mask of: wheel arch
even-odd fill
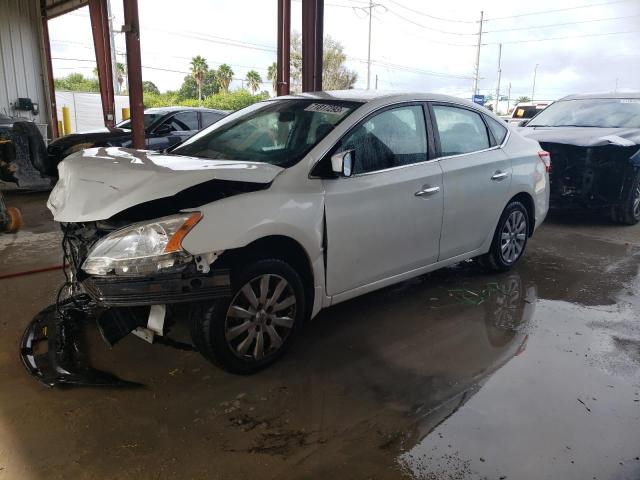
[[[507,203],[508,204],[514,201],[518,201],[522,203],[527,211],[527,214],[529,218],[528,235],[530,238],[533,234],[535,229],[536,220],[535,215],[535,203],[533,197],[527,192],[523,191],[513,196]]]
[[[311,259],[302,245],[296,240],[290,237],[282,235],[269,235],[255,240],[244,246],[224,251],[216,261],[216,267],[220,266],[232,269],[248,262],[264,258],[276,258],[288,263],[300,274],[305,291],[306,309],[306,319],[310,316],[313,309],[314,293],[314,277]]]

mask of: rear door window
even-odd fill
[[[484,122],[480,114],[467,109],[458,107],[441,105],[434,105],[433,110],[439,136],[441,153],[442,156],[448,156],[469,153],[486,149],[490,147],[489,136]]]
[[[202,117],[202,128],[205,128],[209,126],[217,121],[223,117],[223,115],[218,113],[210,112],[203,112],[201,113]]]

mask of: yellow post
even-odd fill
[[[70,111],[69,107],[65,106],[62,107],[63,118],[64,134],[67,135],[71,133],[72,133]]]
[[[130,108],[128,107],[124,107],[121,109],[122,115],[122,119],[125,120],[129,119],[130,117]]]
[[[60,120],[57,121],[58,129],[58,135],[61,137],[65,135],[64,131],[63,122]]]

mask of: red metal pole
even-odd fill
[[[322,90],[323,20],[324,4],[324,0],[302,0],[302,91],[318,91]]]
[[[45,63],[47,78],[47,84],[49,92],[49,103],[52,137],[55,138],[59,137],[58,126],[57,109],[55,91],[51,53],[46,6],[46,0],[41,0],[40,3],[43,38],[44,45]]]
[[[124,6],[124,18],[125,24],[123,28],[126,37],[127,71],[132,132],[133,148],[140,149],[145,148],[144,112],[142,82],[141,68],[140,35],[138,11],[138,5],[137,0],[123,0]]]
[[[89,0],[89,8],[98,75],[104,123],[108,127],[113,127],[115,123],[115,108],[114,91],[111,56],[111,50],[109,32],[109,23],[106,0]]]
[[[277,72],[276,87],[278,96],[287,95],[290,93],[290,38],[291,24],[290,20],[291,6],[291,0],[278,0],[278,31],[277,54]]]

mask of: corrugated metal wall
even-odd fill
[[[40,37],[41,27],[38,0],[0,0],[0,112],[10,116],[18,116],[25,117],[38,123],[48,123],[47,97],[45,95],[41,41]],[[40,105],[40,114],[35,116],[28,112],[21,112],[13,109],[13,105],[19,97],[28,97]]]

